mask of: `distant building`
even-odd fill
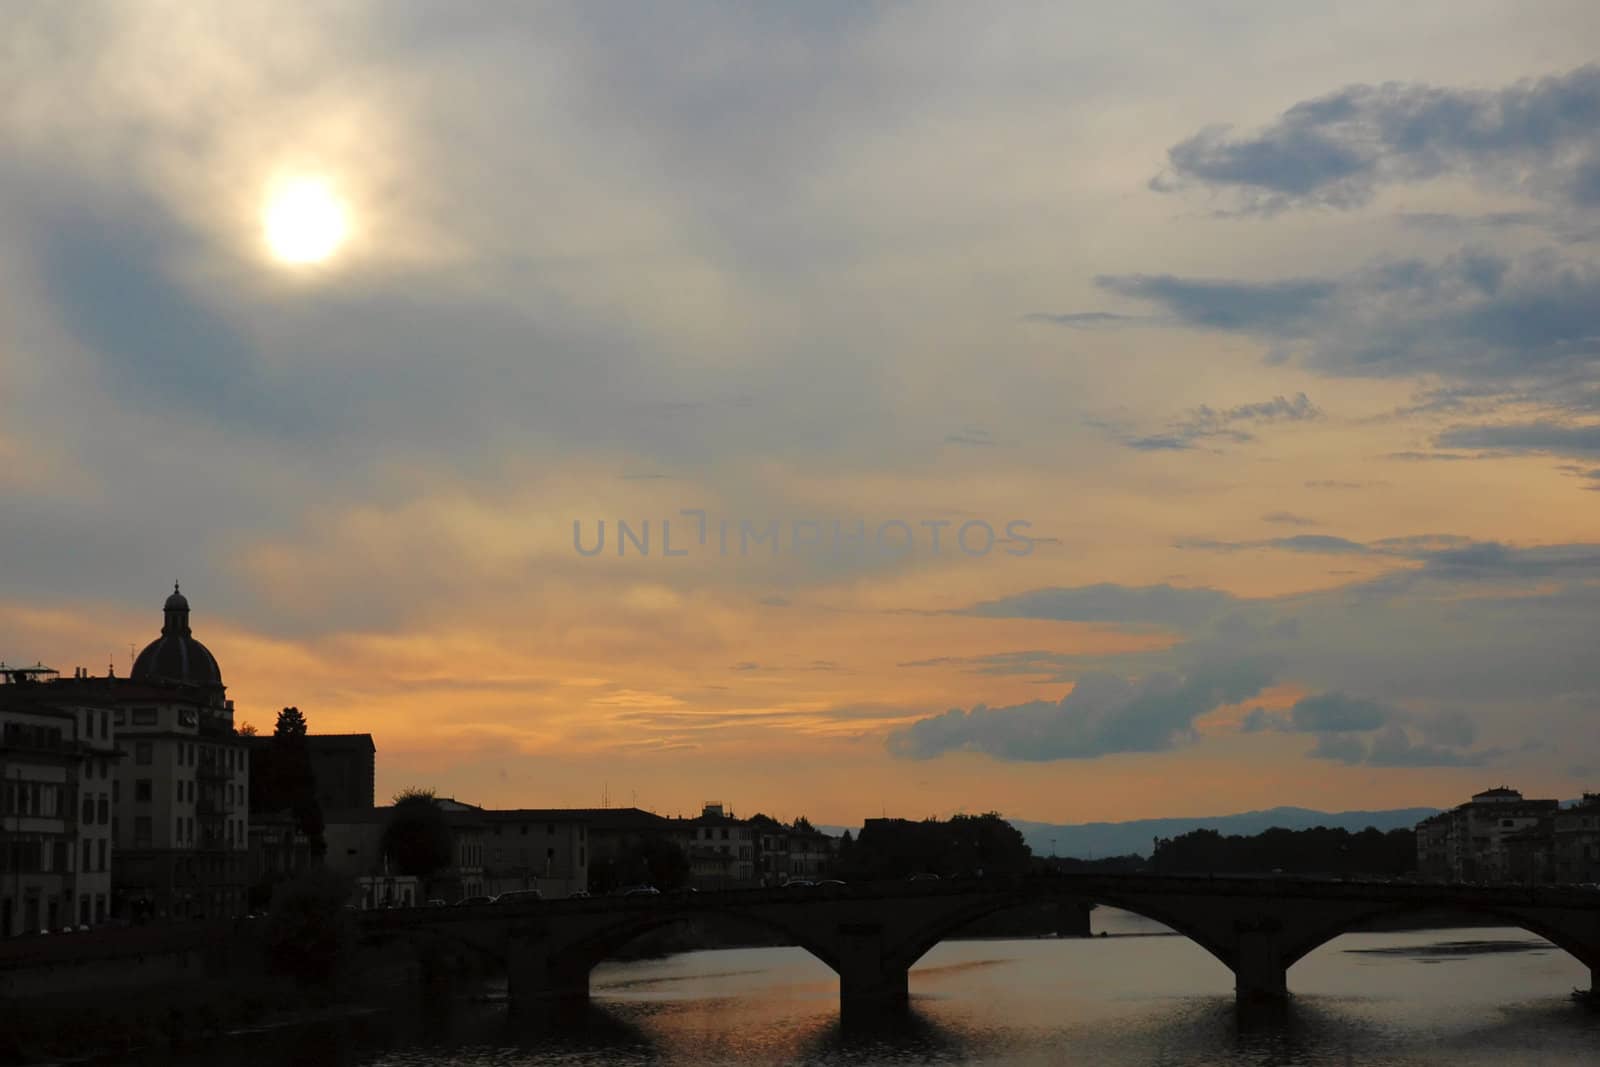
[[[4,843],[0,850],[0,937],[102,922],[109,916],[111,905],[111,866],[114,858],[112,793],[116,780],[115,728],[111,708],[88,702],[44,680],[55,673],[44,668],[7,668],[0,663],[0,825]]]
[[[1476,793],[1467,803],[1424,820],[1416,827],[1418,872],[1424,876],[1449,881],[1488,882],[1543,880],[1550,876],[1548,861],[1539,854],[1548,854],[1551,822],[1560,805],[1555,799],[1526,799],[1519,791],[1503,786]]]
[[[1552,831],[1552,860],[1554,880],[1565,883],[1600,883],[1600,794],[1586,792],[1578,803],[1555,814]]]
[[[317,800],[323,811],[375,806],[375,744],[371,733],[339,734],[308,734],[306,738]]]

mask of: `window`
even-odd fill
[[[181,803],[184,799],[186,794],[185,791],[185,784],[181,779],[176,782],[176,799]]]
[[[97,844],[97,859],[96,870],[103,872],[108,871],[107,860],[107,842],[104,838],[100,838]]]
[[[98,796],[98,817],[97,821],[101,825],[107,824],[109,820],[109,803],[107,795],[103,793]]]
[[[722,840],[727,840],[729,837],[729,830],[726,826],[721,829],[721,836]]]
[[[548,834],[553,836],[556,832],[556,827],[553,823],[548,825]]]
[[[85,837],[81,842],[81,855],[79,869],[82,872],[87,872],[93,870],[91,849],[92,841]]]
[[[152,844],[153,832],[153,822],[150,816],[135,816],[133,833],[135,848],[150,848]]]
[[[142,741],[136,743],[135,754],[135,763],[144,767],[153,763],[153,746],[151,742],[147,741]]]
[[[114,714],[114,721],[116,726],[122,726],[126,724],[126,712],[122,709],[117,709]]]
[[[135,803],[151,803],[153,795],[153,783],[151,779],[140,779],[135,781]]]
[[[176,818],[175,823],[175,831],[174,835],[177,842],[182,842],[184,834],[184,821],[181,816]]]
[[[85,824],[92,824],[94,821],[94,799],[92,795],[85,794],[82,801],[82,811],[80,821]]]

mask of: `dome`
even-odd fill
[[[173,594],[166,601],[164,607],[164,623],[161,636],[145,647],[135,660],[131,674],[132,680],[171,682],[221,688],[223,683],[216,659],[206,647],[192,635],[189,624],[190,605],[175,583]]]

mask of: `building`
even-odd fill
[[[176,587],[164,604],[162,632],[136,657],[130,678],[92,677],[85,672],[50,682],[51,699],[60,704],[110,709],[118,752],[112,789],[112,835],[115,845],[111,877],[115,914],[130,918],[224,917],[242,914],[246,906],[249,778],[247,740],[235,732],[233,712],[216,658],[191,632],[189,602]]]
[[[112,790],[117,779],[114,719],[111,709],[70,697],[45,679],[55,673],[45,668],[8,668],[0,663],[0,843],[0,937],[104,922],[111,909],[111,869],[114,858]]]
[[[1586,884],[1600,883],[1600,794],[1586,792],[1577,804],[1559,811],[1554,815],[1551,842],[1553,878],[1556,882]]]
[[[1423,821],[1417,827],[1417,861],[1420,875],[1457,882],[1506,882],[1548,877],[1548,868],[1538,854],[1547,851],[1551,821],[1560,804],[1554,799],[1526,799],[1519,791],[1503,786],[1476,793],[1468,802]]]
[[[375,807],[375,744],[371,733],[352,734],[307,734],[308,752],[315,783],[316,799],[323,810]]]
[[[536,889],[546,898],[560,898],[588,888],[588,824],[593,812],[585,809],[513,809],[484,811],[485,830],[483,863],[485,892],[492,895],[518,890]]]
[[[674,834],[688,855],[692,886],[704,890],[739,888],[758,885],[756,856],[758,828],[749,821],[737,819],[725,811],[721,802],[706,802],[699,817],[674,822]]]
[[[306,752],[314,782],[314,796],[323,812],[375,806],[375,744],[371,734],[318,734],[306,733]],[[249,740],[251,765],[258,776],[267,772],[274,755],[274,737],[271,733],[252,736]]]

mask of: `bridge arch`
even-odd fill
[[[836,973],[839,969],[839,963],[827,946],[819,943],[799,925],[785,922],[768,913],[769,909],[735,909],[722,910],[671,910],[634,913],[615,923],[598,928],[588,935],[562,948],[553,962],[564,970],[586,973],[637,938],[681,923],[707,920],[776,935],[789,945],[801,947]]]
[[[1503,921],[1507,926],[1514,927],[1543,938],[1592,969],[1600,968],[1600,951],[1590,938],[1594,933],[1568,929],[1528,908],[1511,905],[1486,904],[1441,898],[1436,900],[1379,903],[1300,932],[1285,945],[1282,957],[1284,967],[1288,968],[1325,944],[1346,933],[1359,932],[1360,927],[1371,920],[1414,914],[1445,912],[1478,914]]]
[[[1201,947],[1230,970],[1235,964],[1229,947],[1211,936],[1198,925],[1169,912],[1159,905],[1139,899],[1125,899],[1112,894],[1099,893],[1089,894],[1065,892],[1043,896],[1036,892],[1012,891],[998,893],[977,899],[948,913],[937,922],[919,930],[915,936],[896,949],[896,959],[909,968],[940,942],[972,923],[996,913],[1043,900],[1103,905],[1127,911],[1162,924]]]

